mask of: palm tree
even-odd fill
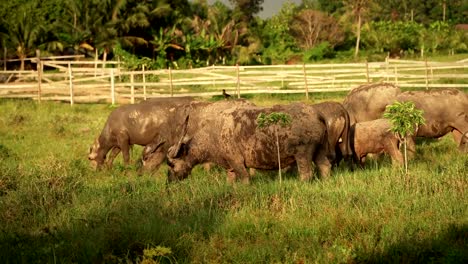
[[[44,24],[40,16],[36,16],[35,10],[37,6],[37,2],[33,1],[19,6],[17,11],[13,14],[6,17],[2,17],[1,21],[6,30],[5,34],[9,37],[6,40],[6,45],[15,49],[16,54],[20,60],[20,70],[24,70],[24,66],[26,57],[34,54],[36,48],[40,42],[41,36],[44,31]]]
[[[344,9],[347,10],[344,15],[347,17],[355,17],[356,29],[355,33],[356,37],[356,40],[354,57],[357,58],[359,52],[361,33],[361,28],[363,20],[366,16],[368,11],[371,9],[371,5],[373,4],[373,0],[344,0]]]

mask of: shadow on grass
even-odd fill
[[[427,238],[421,240],[416,238],[412,238],[400,241],[385,248],[384,252],[376,254],[372,252],[363,252],[357,253],[354,262],[359,263],[461,263],[468,263],[468,225],[451,225],[442,233],[435,237]]]
[[[77,205],[58,205],[62,210],[50,209],[52,218],[61,213],[68,219],[60,225],[55,225],[50,221],[35,214],[44,212],[39,211],[30,214],[30,227],[26,226],[28,217],[22,216],[23,226],[19,228],[0,227],[0,257],[3,263],[122,263],[130,261],[135,263],[143,260],[144,250],[161,246],[171,250],[169,261],[185,262],[189,260],[197,241],[210,236],[223,221],[225,211],[234,196],[231,189],[218,188],[222,191],[206,193],[202,190],[194,190],[188,182],[170,186],[155,185],[151,180],[143,181],[139,179],[132,182],[123,180],[108,186],[93,187],[74,194],[80,197]],[[150,189],[156,189],[149,195]]]

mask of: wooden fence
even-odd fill
[[[132,103],[154,97],[187,96],[209,96],[220,95],[223,89],[235,96],[252,93],[303,93],[306,98],[310,93],[325,92],[347,91],[362,84],[373,82],[387,82],[396,84],[403,88],[419,88],[423,89],[452,87],[461,88],[468,88],[468,61],[449,62],[413,61],[388,59],[383,62],[361,63],[258,66],[215,66],[186,70],[156,70],[126,71],[120,68],[118,62],[87,61],[76,60],[70,61],[36,59],[38,70],[22,71],[0,71],[0,77],[5,83],[0,83],[0,98],[31,98],[39,100],[58,100],[70,102],[91,102]]]

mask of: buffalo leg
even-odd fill
[[[394,139],[396,140],[389,140],[384,143],[384,149],[390,156],[392,160],[392,163],[394,166],[399,165],[401,166],[403,163],[403,156],[400,151],[398,147],[398,139]]]
[[[111,150],[106,162],[107,167],[110,168],[111,168],[112,165],[114,160],[116,157],[120,152],[121,151],[120,148],[116,147],[113,147]]]
[[[231,179],[234,178],[234,180],[233,181],[239,177],[240,177],[242,183],[248,184],[250,181],[250,177],[248,172],[246,168],[243,164],[244,164],[244,161],[242,160],[236,161],[234,160],[228,161],[228,163],[230,166],[231,170],[234,174],[235,176],[233,178],[232,174],[229,174],[230,173],[228,169],[228,177],[228,178],[232,178],[230,179],[227,180],[233,180]]]
[[[123,157],[124,165],[127,166],[129,165],[130,161],[130,149],[129,140],[127,136],[123,136],[121,135],[118,139],[118,144],[120,147]]]
[[[463,152],[467,153],[468,151],[468,131],[463,134],[463,133],[455,129],[452,131],[452,135],[459,148],[460,151]]]
[[[314,162],[317,166],[320,173],[320,177],[322,178],[326,178],[330,175],[331,169],[331,164],[329,160],[326,156],[324,152],[325,151],[319,150],[319,152],[314,159]]]
[[[311,163],[306,157],[308,156],[297,157],[296,155],[296,160],[297,166],[299,173],[301,182],[302,181],[306,181],[310,180],[312,174],[312,170]]]

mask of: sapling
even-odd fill
[[[418,127],[425,124],[425,120],[423,116],[423,110],[417,109],[414,103],[410,101],[406,102],[399,102],[397,101],[392,104],[387,106],[385,111],[383,117],[390,120],[391,126],[391,131],[396,135],[399,140],[403,145],[404,151],[404,155],[405,173],[408,174],[407,147],[407,137],[414,135],[417,131]]]
[[[280,153],[279,142],[278,131],[280,126],[283,127],[289,126],[291,124],[292,120],[291,116],[288,114],[280,112],[273,112],[267,115],[264,113],[260,113],[257,118],[257,126],[258,128],[262,128],[266,127],[273,126],[273,128],[275,133],[277,152],[278,164],[279,172],[278,170],[279,176],[279,180],[281,184],[282,180],[281,168]]]

